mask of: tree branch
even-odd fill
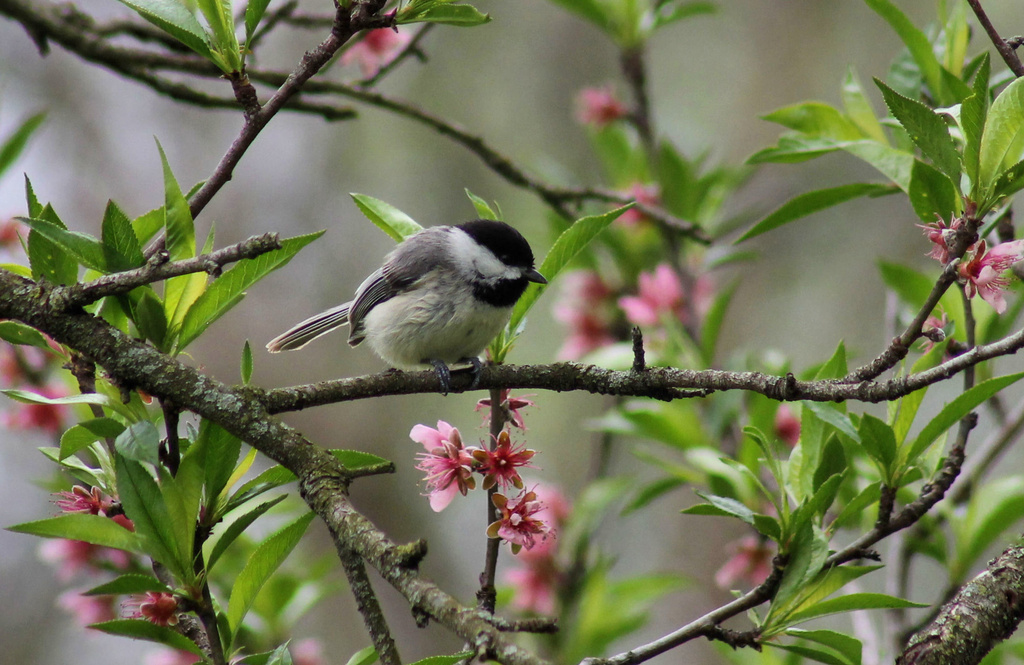
[[[988,17],[981,4],[980,0],[967,0],[978,20],[1004,61],[1014,74],[1018,77],[1024,76],[1024,66],[1012,47],[1004,40],[1000,36]]]

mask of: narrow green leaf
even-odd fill
[[[1024,517],[1024,481],[1017,475],[988,481],[977,487],[973,493],[966,514],[955,517],[956,561],[951,567],[951,579],[960,579],[960,575],[966,575],[975,563],[997,539],[1004,538],[1003,534]]]
[[[240,63],[239,46],[235,32],[230,0],[195,0],[195,4],[200,10],[213,32],[213,49],[233,71],[237,71],[237,67]]]
[[[150,591],[157,592],[170,592],[171,589],[152,576],[139,574],[124,574],[108,582],[101,584],[82,593],[83,596],[140,594]]]
[[[885,176],[902,191],[907,192],[910,184],[912,169],[915,158],[910,152],[884,145],[871,140],[862,140],[837,144],[839,148],[869,164]]]
[[[245,16],[245,24],[246,38],[245,49],[248,51],[253,36],[266,11],[270,0],[249,0],[246,7]]]
[[[197,297],[183,316],[177,346],[179,352],[197,338],[214,322],[241,300],[247,289],[270,273],[284,266],[304,247],[321,236],[324,230],[291,238],[281,241],[281,248],[261,255],[252,259],[242,260],[215,280]]]
[[[980,192],[976,191],[979,185],[978,179],[980,162],[980,145],[989,109],[990,94],[988,86],[990,75],[990,60],[987,51],[983,57],[976,76],[972,95],[965,99],[961,105],[960,118],[960,123],[964,139],[963,157],[964,169],[971,182],[972,190],[971,198],[976,198]]]
[[[142,288],[139,292],[138,300],[133,303],[131,314],[132,320],[142,336],[153,343],[157,349],[166,352],[168,344],[167,336],[168,330],[168,324],[163,303],[152,289]]]
[[[208,511],[214,508],[213,504],[225,490],[237,463],[241,448],[241,441],[218,425],[204,418],[201,423],[195,445],[199,445],[205,447],[205,486],[207,507]]]
[[[31,346],[50,352],[54,351],[47,342],[45,337],[41,333],[27,325],[14,321],[0,321],[0,339],[13,344]]]
[[[706,314],[701,329],[701,349],[705,366],[713,366],[717,344],[722,324],[733,296],[739,284],[739,280],[734,280],[717,294]]]
[[[863,517],[867,508],[878,501],[880,497],[880,483],[875,482],[866,487],[852,500],[843,507],[839,514],[828,527],[829,532],[833,533],[842,527],[844,527],[858,519]]]
[[[590,216],[578,219],[557,238],[539,268],[539,272],[551,283],[564,268],[606,228],[625,211],[631,208],[632,203],[600,215]],[[507,330],[516,331],[547,285],[531,284],[515,306]]]
[[[796,163],[806,161],[831,153],[835,152],[839,149],[840,143],[831,139],[815,138],[796,133],[789,133],[781,135],[776,146],[763,149],[755,153],[745,161],[749,164],[774,163]]]
[[[159,487],[153,477],[140,463],[116,454],[117,491],[126,515],[135,524],[136,532],[144,540],[146,552],[154,559],[168,567],[169,570],[183,580],[192,578],[191,561],[179,561],[177,555],[180,549],[175,539],[175,534],[170,513]]]
[[[54,284],[75,284],[78,278],[78,261],[65,249],[45,236],[39,230],[33,229],[29,232],[28,245],[28,254],[33,280],[45,279]],[[33,214],[32,219],[40,219],[50,223],[61,229],[66,230],[66,226],[48,203],[40,209],[37,202],[33,206],[34,196],[30,184],[26,178],[26,184],[29,189],[30,208],[38,208],[37,212]]]
[[[788,619],[794,602],[805,585],[818,574],[822,567],[828,552],[828,543],[824,535],[809,522],[805,521],[800,529],[785,548],[789,558],[778,590],[765,620],[765,625],[771,627],[775,633],[780,621],[787,626],[794,623]]]
[[[789,617],[790,623],[795,625],[818,617],[834,614],[870,609],[891,609],[927,607],[927,604],[918,603],[879,593],[854,593],[823,601],[806,610],[796,613]]]
[[[207,548],[209,552],[206,557],[206,569],[211,570],[227,548],[257,519],[286,498],[286,493],[260,504],[238,516],[232,518],[225,528],[218,528],[209,542],[211,546]]]
[[[90,624],[88,627],[108,634],[159,643],[177,650],[188,652],[202,658],[203,653],[196,644],[180,633],[169,627],[158,625],[144,619],[118,619],[106,622]]]
[[[150,464],[159,464],[159,456],[160,436],[154,424],[150,421],[145,420],[134,424],[117,437],[115,444],[115,450],[127,459]]]
[[[0,177],[11,167],[24,150],[30,137],[39,129],[46,117],[46,113],[39,113],[30,117],[20,124],[15,130],[0,146]]]
[[[862,644],[860,640],[840,632],[822,629],[816,630],[806,630],[794,628],[786,631],[787,635],[818,643],[828,647],[839,653],[850,665],[860,665],[862,661]]]
[[[812,487],[816,494],[820,491],[821,487],[833,477],[840,477],[848,471],[848,462],[844,448],[838,437],[834,435],[827,439],[821,454],[819,464],[814,474]],[[829,506],[834,499],[834,495],[829,502]]]
[[[957,208],[957,192],[949,178],[931,166],[915,158],[913,165],[908,195],[914,211],[923,222],[928,223],[934,222],[937,216],[945,220],[951,219]]]
[[[1024,79],[1016,79],[996,97],[989,109],[979,148],[979,161],[978,186],[979,199],[991,193],[1000,175],[1013,164],[1021,160],[1021,148],[1024,141]]]
[[[235,581],[230,597],[227,615],[232,633],[236,633],[242,621],[263,585],[282,563],[302,537],[315,515],[310,511],[269,537],[258,546]]]
[[[102,243],[97,239],[87,234],[69,231],[59,225],[47,220],[21,217],[16,218],[28,225],[33,231],[44,237],[50,242],[58,246],[78,263],[92,269],[102,272],[108,272]]]
[[[718,11],[717,4],[710,2],[692,1],[694,2],[667,2],[659,3],[655,12],[655,18],[653,29],[658,29],[675,22],[696,16],[712,14]]]
[[[882,470],[887,484],[891,484],[892,479],[893,464],[897,456],[897,441],[893,430],[886,422],[866,413],[861,416],[860,427],[860,438],[862,446],[869,456],[877,462]]]
[[[50,398],[27,391],[12,389],[3,389],[0,393],[22,403],[56,405],[78,405],[83,404],[100,406],[108,408],[133,421],[136,417],[127,406],[109,398],[105,395],[93,393],[75,395],[57,398]]]
[[[6,527],[10,531],[52,538],[60,538],[79,541],[140,554],[145,551],[138,535],[130,531],[107,517],[82,513],[68,513],[49,518]]]
[[[902,96],[879,79],[874,79],[881,91],[886,103],[895,118],[899,121],[915,144],[932,163],[951,180],[954,186],[958,186],[961,169],[960,157],[945,121],[934,111],[918,101]]]
[[[484,199],[474,194],[466,187],[465,192],[472,203],[478,216],[483,219],[496,220],[500,221],[500,217],[490,206]]]
[[[729,515],[737,518],[749,524],[753,525],[754,512],[744,504],[734,499],[726,497],[713,495],[697,491],[696,494],[706,501],[716,510],[710,511],[697,505],[681,511],[684,514],[703,515],[720,514]]]
[[[795,220],[859,197],[886,194],[892,191],[891,186],[873,183],[856,183],[813,191],[796,196],[756,224],[739,238],[736,244],[775,229]]]
[[[345,665],[372,665],[380,658],[374,646],[368,646],[358,651],[350,657]],[[464,659],[472,654],[468,652],[464,652],[456,655]]]
[[[170,167],[162,147],[157,140],[157,145],[161,160],[163,170],[165,197],[165,244],[170,260],[175,261],[196,257],[196,243],[194,223],[188,204]],[[173,332],[178,329],[188,309],[203,291],[206,281],[206,273],[196,273],[176,277],[166,280],[164,288],[164,309],[169,331]]]
[[[460,27],[472,27],[487,23],[492,20],[489,14],[485,14],[470,5],[462,4],[435,4],[426,10],[412,13],[406,12],[399,12],[396,17],[396,24],[407,24],[424,22],[445,24]]]
[[[65,431],[61,437],[59,459],[64,459],[87,447],[98,440],[117,437],[125,430],[125,426],[118,421],[111,418],[103,417],[85,421],[74,426]]]
[[[764,116],[764,120],[776,123],[814,138],[825,138],[837,141],[852,141],[861,139],[865,136],[856,124],[833,107],[820,102],[803,102],[775,110]]]
[[[361,194],[351,193],[350,195],[358,207],[369,220],[398,243],[424,228],[409,216],[395,207],[381,200]]]
[[[582,18],[591,22],[603,30],[608,31],[611,21],[610,15],[611,9],[599,0],[553,0],[553,4],[560,6]]]
[[[850,661],[832,652],[810,647],[800,644],[785,644],[770,642],[765,642],[773,648],[792,653],[800,656],[804,659],[815,661],[827,665],[852,665]]]
[[[850,65],[843,81],[841,91],[844,107],[850,119],[865,136],[884,145],[889,146],[889,140],[882,127],[873,108],[865,93],[855,69]]]
[[[104,254],[105,264],[109,272],[117,272],[139,267],[144,263],[144,259],[140,244],[130,221],[113,200],[107,202],[102,224],[102,245]]]
[[[990,379],[978,384],[946,404],[937,416],[924,427],[912,444],[901,449],[901,462],[912,463],[942,434],[976,407],[997,393],[1024,377],[1024,372]]]
[[[889,0],[865,0],[869,7],[885,20],[899,36],[908,49],[922,76],[934,95],[942,105],[950,105],[960,100],[954,100],[946,89],[942,75],[942,68],[935,55],[930,42],[925,34],[913,25],[909,18]]]
[[[253,373],[254,365],[252,350],[248,339],[247,338],[243,346],[241,365],[241,377],[243,385],[249,385]]]
[[[183,43],[201,56],[212,59],[209,36],[193,14],[187,8],[185,4],[174,0],[119,0],[134,10],[147,20]]]
[[[802,402],[802,408],[811,410],[817,417],[837,430],[855,442],[860,443],[860,435],[857,429],[853,424],[848,415],[836,409],[836,407],[828,403],[808,402]]]
[[[454,665],[465,660],[474,654],[470,651],[464,651],[459,653],[450,655],[440,655],[432,656],[410,663],[410,665]],[[366,665],[370,665],[376,658],[373,660],[366,660],[360,661]],[[366,651],[364,648],[363,652],[358,653],[362,653]]]

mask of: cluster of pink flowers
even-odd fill
[[[626,192],[630,196],[638,203],[647,206],[655,207],[660,206],[661,202],[660,188],[658,184],[654,183],[647,184],[638,182],[630,186]],[[643,212],[637,208],[633,207],[622,214],[617,221],[627,227],[635,227],[643,222],[648,221],[648,217]]]
[[[1007,306],[1003,294],[1010,281],[1003,275],[1010,267],[1024,258],[1024,240],[1018,240],[1002,243],[990,249],[983,238],[969,247],[957,267],[958,276],[969,298],[979,295],[999,313],[1003,313]],[[953,258],[950,254],[950,243],[963,224],[963,218],[953,218],[948,226],[943,219],[924,225],[919,225],[933,246],[928,255],[945,265]]]
[[[690,323],[690,310],[687,299],[692,297],[692,308],[697,317],[704,317],[713,300],[714,288],[710,276],[705,273],[697,277],[693,285],[692,293],[687,293],[677,272],[666,263],[657,266],[652,273],[641,273],[638,279],[638,293],[634,296],[624,296],[618,299],[618,303],[631,323],[640,326],[655,326],[667,320],[675,320],[685,324]]]
[[[501,493],[495,493],[492,500],[499,513],[499,518],[489,526],[487,532],[490,537],[503,539],[510,544],[514,553],[523,548],[529,550],[546,540],[550,528],[539,516],[546,507],[537,497],[536,488],[527,490],[518,469],[529,466],[535,451],[513,442],[508,430],[502,430],[489,447],[465,446],[459,430],[445,421],[438,421],[436,429],[419,423],[410,430],[410,438],[424,446],[425,452],[419,454],[417,469],[423,471],[431,508],[438,512],[447,507],[457,494],[465,495],[477,485],[477,473],[482,477],[480,484],[485,489],[498,488]],[[526,430],[520,410],[534,403],[528,399],[512,397],[506,389],[501,394],[500,408],[504,411],[506,420],[514,426]],[[490,400],[480,400],[476,409],[493,408]],[[509,490],[519,490],[517,496],[510,496]]]
[[[749,535],[731,544],[729,548],[731,555],[725,563],[717,572],[715,576],[715,582],[722,589],[734,589],[737,582],[743,582],[752,587],[759,585],[772,573],[772,560],[774,552],[770,542],[758,535]]]

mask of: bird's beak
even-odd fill
[[[536,270],[531,268],[531,269],[524,272],[524,276],[526,277],[528,281],[540,284],[546,284],[548,283],[547,279]]]

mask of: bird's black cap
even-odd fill
[[[471,237],[478,243],[489,250],[500,260],[507,265],[524,268],[533,268],[534,258],[531,248],[526,239],[514,228],[503,222],[491,220],[480,219],[460,224],[456,226]]]

